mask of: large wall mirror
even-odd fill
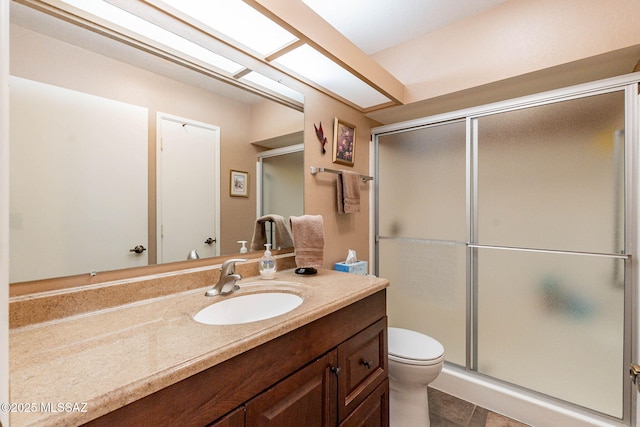
[[[10,172],[10,282],[17,283],[185,260],[193,249],[202,257],[239,253],[239,241],[250,241],[261,205],[257,167],[260,152],[303,143],[303,99],[301,93],[287,96],[218,78],[164,56],[160,51],[141,50],[139,46],[62,17],[45,3],[29,0],[11,3],[10,101],[11,149]],[[231,181],[234,172],[247,180],[235,191]],[[303,212],[301,193],[291,202]],[[184,243],[185,235],[195,235]]]

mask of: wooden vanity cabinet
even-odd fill
[[[388,391],[386,345],[386,316],[341,344],[335,349],[305,367],[247,403],[246,408],[246,427],[290,427],[371,426],[388,425]]]
[[[148,425],[161,426],[260,427],[365,426],[388,426],[388,407],[386,290],[381,291],[179,382],[85,424],[87,426],[135,426]]]
[[[246,405],[246,426],[277,427],[330,427],[336,425],[337,378],[334,372],[337,360],[336,351],[333,351],[313,362],[260,395],[250,401]]]
[[[338,410],[339,420],[342,421],[366,399],[387,377],[387,326],[386,317],[376,322],[337,347],[338,357],[338,365],[340,369],[338,385]]]
[[[219,420],[209,425],[208,427],[245,427],[245,410],[244,406],[235,410],[223,417]]]

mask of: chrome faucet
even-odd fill
[[[235,273],[235,262],[245,262],[249,260],[245,259],[230,259],[225,261],[224,261],[221,267],[221,274],[218,283],[211,289],[205,293],[206,296],[227,295],[239,289],[239,286],[235,283],[242,278],[240,274]]]

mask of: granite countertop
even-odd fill
[[[205,297],[204,292],[208,287],[168,295],[58,320],[10,329],[10,392],[12,405],[11,426],[68,426],[82,424],[148,395],[375,293],[388,286],[389,281],[371,276],[363,276],[320,269],[315,276],[296,275],[292,270],[278,272],[274,280],[261,280],[256,276],[239,281],[241,288],[237,295],[269,289],[291,292],[304,296],[304,303],[290,312],[274,318],[239,325],[217,326],[200,324],[191,317],[201,309],[224,297]]]

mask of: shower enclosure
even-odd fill
[[[615,79],[435,117],[377,128],[373,132],[376,174],[376,274],[389,279],[388,308],[390,325],[417,330],[438,339],[445,347],[446,365],[568,404],[581,411],[627,423],[631,420],[631,384],[627,377],[631,356],[631,298],[636,276],[630,260],[636,245],[636,201],[637,81]]]

